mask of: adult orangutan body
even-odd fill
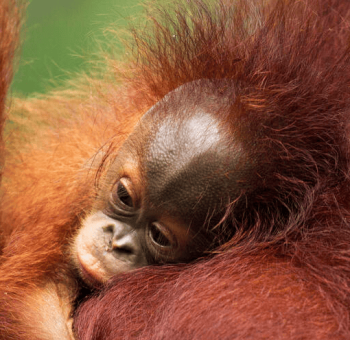
[[[72,337],[71,318],[81,279],[89,286],[99,286],[117,273],[100,294],[81,305],[75,319],[74,332],[78,339],[267,339],[347,339],[350,333],[349,139],[349,31],[347,27],[350,7],[340,1],[290,1],[258,4],[254,2],[218,1],[211,5],[196,0],[186,6],[176,3],[174,17],[171,8],[156,13],[152,24],[134,35],[137,47],[129,64],[121,66],[112,59],[104,78],[75,81],[69,88],[38,99],[13,101],[13,120],[18,112],[30,115],[31,123],[25,123],[18,138],[13,131],[6,156],[1,203],[1,219],[3,251],[0,270],[0,339],[68,339]],[[174,264],[200,258],[215,249],[217,254],[186,264]],[[23,142],[27,130],[32,141]],[[139,268],[149,264],[172,264]]]

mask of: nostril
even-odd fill
[[[114,232],[114,226],[113,224],[109,224],[107,225],[102,227],[102,228],[104,232],[113,234]]]
[[[111,251],[113,251],[115,256],[124,256],[128,257],[131,255],[135,255],[139,253],[139,245],[137,237],[137,234],[133,232],[124,233],[125,230],[119,231],[121,230],[117,230],[113,235],[111,242],[109,246]]]
[[[113,247],[113,250],[118,253],[128,255],[130,255],[134,253],[132,248],[128,246],[119,246],[117,245]]]

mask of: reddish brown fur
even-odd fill
[[[35,297],[57,286],[58,297],[74,299],[75,291],[66,254],[71,237],[79,226],[80,219],[89,211],[94,194],[95,183],[141,115],[168,92],[189,81],[205,78],[230,78],[237,84],[237,101],[231,117],[239,122],[248,120],[245,130],[239,130],[241,140],[255,142],[254,156],[262,157],[269,172],[261,175],[261,192],[252,198],[245,191],[227,210],[226,223],[238,231],[217,255],[190,265],[142,269],[116,278],[101,296],[91,299],[81,309],[76,322],[77,333],[81,339],[181,339],[345,339],[350,337],[350,303],[349,146],[348,136],[350,81],[348,43],[350,6],[339,0],[269,1],[264,8],[253,1],[217,1],[208,6],[197,0],[186,7],[178,7],[176,17],[161,9],[151,13],[154,20],[135,37],[137,46],[133,57],[125,66],[111,59],[105,76],[96,79],[84,77],[68,85],[70,90],[61,90],[40,98],[13,102],[12,113],[22,127],[19,133],[13,132],[7,155],[1,203],[2,240],[5,244],[0,271],[0,339],[37,339],[54,338],[46,333],[51,324],[39,325],[45,312],[55,308]],[[103,146],[108,151],[100,169],[88,168],[88,161]],[[240,215],[236,214],[246,201],[254,208]],[[18,113],[31,116],[31,123],[23,119]],[[57,331],[54,335],[59,339],[65,337]],[[27,130],[31,140],[24,143]],[[2,68],[7,71],[8,57]]]
[[[116,278],[100,297],[89,300],[83,307],[75,324],[79,339],[156,339],[193,340],[209,339],[347,339],[338,330],[338,320],[334,317],[317,289],[299,269],[293,268],[289,262],[269,257],[239,255],[226,253],[209,260],[185,267],[169,267],[149,268],[131,275]]]

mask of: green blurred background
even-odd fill
[[[13,93],[27,96],[36,93],[44,93],[64,80],[69,77],[69,72],[76,72],[80,70],[86,70],[88,66],[88,56],[97,51],[96,39],[103,40],[103,29],[111,23],[116,23],[118,27],[126,26],[129,19],[141,11],[140,0],[30,0],[26,15],[26,25],[23,36],[24,40],[20,52],[20,60],[18,69],[14,78],[12,89]]]

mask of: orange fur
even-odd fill
[[[20,6],[15,7],[13,1],[2,0],[0,3],[0,7],[2,11],[0,18],[0,183],[1,183],[3,163],[4,163],[3,156],[4,151],[3,148],[3,127],[5,115],[5,102],[8,89],[12,79],[14,54],[17,48],[19,39],[19,29],[21,16],[20,13]]]

